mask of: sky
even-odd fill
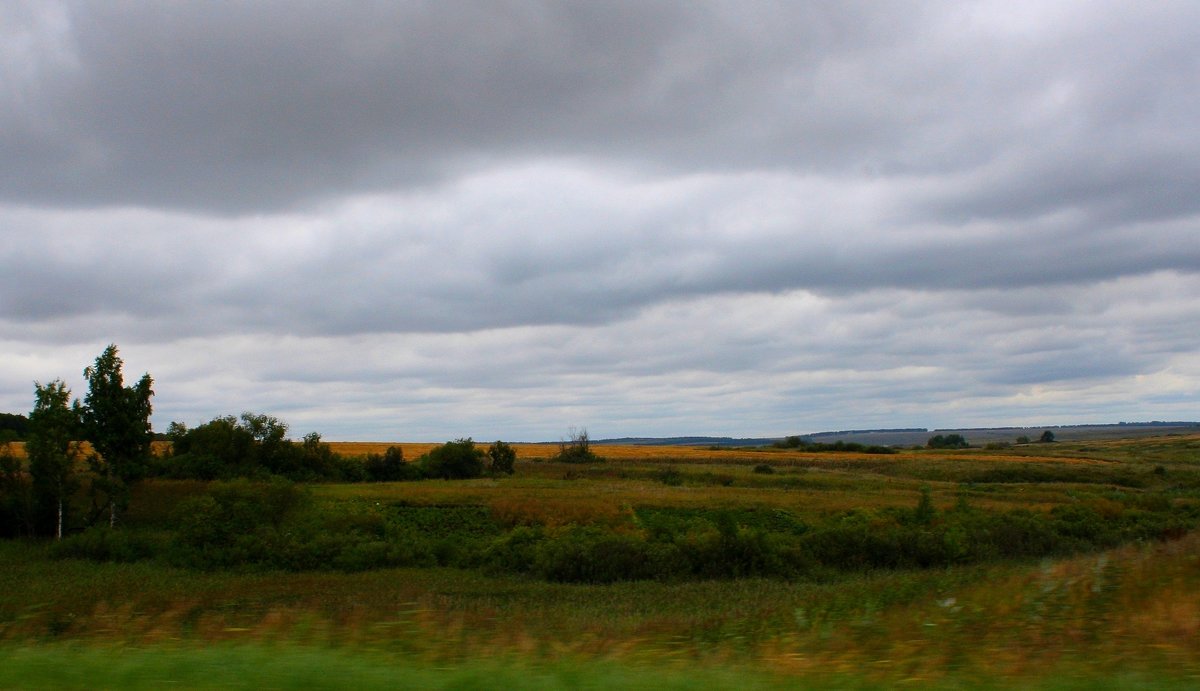
[[[128,381],[148,371],[155,380],[154,427],[250,411],[277,415],[300,435],[317,430],[328,440],[556,440],[581,427],[593,436],[777,436],[836,429],[1029,425],[1200,419],[1200,2],[1184,1],[785,2],[633,0],[175,3],[12,0],[0,4],[0,411],[29,412],[35,383],[61,378],[81,397],[84,370],[110,342],[119,345]]]

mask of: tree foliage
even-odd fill
[[[150,424],[152,388],[152,378],[145,373],[134,386],[124,386],[123,362],[115,345],[110,344],[83,373],[88,385],[88,391],[81,404],[76,404],[85,437],[93,447],[93,467],[98,477],[94,487],[105,497],[104,504],[109,509],[110,525],[115,521],[117,508],[128,502],[129,485],[144,476],[151,453],[152,430]]]
[[[306,435],[299,444],[287,438],[288,424],[270,415],[247,412],[240,417],[222,416],[191,429],[181,422],[172,422],[167,433],[172,445],[172,455],[160,463],[159,473],[169,477],[200,479],[264,478],[273,475],[300,481],[342,479],[337,457],[316,432]]]
[[[939,435],[932,437],[928,440],[927,447],[933,449],[964,449],[969,447],[967,440],[960,434]]]
[[[408,464],[404,460],[402,447],[396,446],[389,446],[383,454],[372,453],[367,455],[364,460],[364,471],[366,480],[372,482],[390,482],[420,479],[422,473],[416,464]]]
[[[31,535],[34,533],[32,499],[29,483],[22,470],[22,462],[16,453],[13,439],[4,434],[0,434],[0,537],[11,537]]]
[[[35,405],[29,417],[29,431],[26,446],[35,504],[40,519],[44,520],[47,515],[52,516],[55,537],[61,539],[71,496],[78,485],[75,479],[74,465],[78,450],[79,417],[70,405],[71,392],[61,380],[54,380],[44,386],[35,382]]]
[[[515,449],[510,445],[502,441],[498,440],[488,448],[487,455],[489,460],[488,465],[488,470],[491,475],[496,476],[503,474],[512,475],[514,472],[514,467],[517,456]]]
[[[5,440],[6,437],[12,440],[23,440],[28,432],[29,426],[29,419],[24,415],[8,413],[0,413],[0,440]],[[3,434],[10,431],[11,436]]]
[[[476,446],[472,438],[465,438],[443,444],[430,450],[417,461],[423,474],[427,477],[437,479],[465,479],[479,477],[483,474],[485,452]]]

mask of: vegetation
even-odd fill
[[[11,441],[23,440],[28,432],[29,424],[28,418],[24,415],[8,413],[0,413],[0,443]]]
[[[44,386],[39,383],[35,384],[35,405],[30,415],[29,440],[25,447],[28,458],[36,522],[46,522],[43,517],[52,514],[53,533],[57,539],[62,539],[66,517],[65,513],[78,483],[75,477],[74,465],[78,456],[79,420],[70,406],[70,391],[61,380],[55,380]]]
[[[123,362],[115,345],[109,345],[97,358],[94,364],[84,369],[84,376],[88,383],[88,391],[81,403],[74,405],[85,436],[94,451],[90,458],[95,477],[90,486],[93,491],[93,505],[97,512],[107,509],[110,527],[115,524],[117,512],[127,504],[131,484],[142,478],[151,455],[152,432],[150,423],[152,388],[152,378],[145,373],[135,385],[126,388],[123,378]]]
[[[954,434],[942,435],[938,434],[930,438],[927,443],[927,447],[933,449],[962,449],[969,448],[969,444],[965,438],[959,434]]]
[[[515,465],[517,457],[516,450],[509,444],[498,440],[487,450],[488,462],[488,471],[491,476],[512,475],[515,471]]]
[[[1054,445],[1055,456],[1038,456],[1035,448],[870,454],[611,448],[609,463],[588,467],[554,461],[516,463],[513,479],[301,485],[276,476],[210,481],[151,478],[135,485],[118,531],[100,525],[53,544],[0,542],[0,658],[55,687],[63,684],[59,673],[27,671],[42,654],[87,665],[91,647],[114,639],[148,679],[182,679],[204,649],[235,666],[269,645],[285,661],[412,670],[417,677],[438,666],[480,670],[478,659],[498,661],[486,680],[570,666],[584,676],[547,685],[579,686],[646,667],[686,685],[697,678],[671,676],[675,659],[720,670],[739,665],[764,684],[891,685],[914,679],[962,687],[988,678],[1032,687],[1061,675],[1119,687],[1135,682],[1159,689],[1198,673],[1200,590],[1195,585],[1196,522],[1200,513],[1200,437]],[[175,672],[153,667],[166,640],[182,661]],[[263,668],[275,687],[289,685],[283,662]],[[410,449],[394,444],[391,458],[401,463]],[[678,484],[664,484],[658,477],[669,469]]]
[[[890,454],[897,453],[897,450],[890,447],[877,445],[866,445],[855,442],[847,442],[840,440],[828,443],[818,442],[799,436],[789,436],[772,444],[772,448],[783,449],[793,449],[810,453],[821,452],[840,452],[878,454]]]
[[[582,464],[601,462],[603,459],[594,453],[591,449],[590,439],[586,428],[577,430],[573,427],[568,434],[568,438],[560,442],[558,454],[553,458],[556,462]]]
[[[446,443],[431,450],[419,459],[417,463],[424,477],[440,479],[466,479],[480,477],[483,473],[485,466],[484,462],[485,454],[484,450],[477,448],[472,439],[466,438]]]
[[[306,435],[300,443],[287,439],[288,425],[269,414],[243,413],[240,418],[229,416],[219,417],[190,430],[182,423],[172,423],[168,433],[172,451],[154,462],[154,474],[161,477],[213,480],[217,479],[282,477],[297,481],[340,480],[362,479],[363,472],[345,472],[345,466],[316,432]]]

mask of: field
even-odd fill
[[[136,493],[118,542],[75,541],[69,548],[21,541],[0,541],[0,688],[187,687],[395,687],[494,688],[496,684],[537,688],[789,688],[800,682],[847,688],[906,685],[929,687],[1159,688],[1200,686],[1200,436],[1034,445],[996,451],[905,451],[890,455],[677,447],[595,447],[605,462],[583,465],[550,462],[555,446],[519,445],[516,475],[499,479],[315,485],[304,489],[308,508],[282,522],[268,544],[297,551],[284,563],[238,542],[242,561],[192,567],[174,543],[199,545],[214,560],[232,558],[225,543],[200,539],[177,507],[200,498],[255,497],[255,486],[212,487],[195,481],[146,481]],[[646,572],[631,581],[606,567],[632,554],[631,575],[664,553],[692,559],[690,568]],[[308,550],[314,535],[336,537],[316,561]],[[346,444],[334,450],[354,456],[387,447]],[[405,458],[414,459],[429,446],[404,444]],[[284,534],[304,534],[303,546],[281,541]],[[997,544],[983,550],[979,536],[997,536]]]

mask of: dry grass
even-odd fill
[[[1178,676],[1200,675],[1200,537],[1194,534],[1176,542],[1128,548],[1039,564],[978,567],[944,571],[879,573],[824,585],[755,580],[665,584],[648,582],[601,586],[564,586],[445,570],[390,570],[356,574],[196,574],[146,565],[100,565],[25,559],[0,567],[0,640],[19,641],[51,637],[135,644],[230,641],[309,644],[398,652],[437,662],[513,656],[529,660],[599,659],[657,664],[747,664],[788,674],[853,672],[882,683],[937,680],[956,674],[1017,678],[1083,670],[1091,674],[1135,670]]]

